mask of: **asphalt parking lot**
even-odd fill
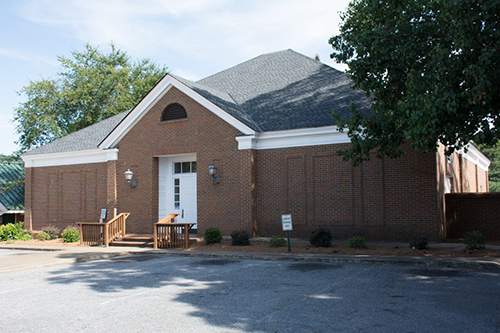
[[[63,332],[74,331],[139,332],[151,330],[162,332],[500,332],[500,276],[499,272],[449,269],[429,269],[393,266],[347,265],[329,264],[172,257],[147,254],[137,254],[130,256],[68,265],[64,264],[55,266],[0,273],[0,311],[2,318],[2,332]],[[8,255],[2,250],[0,257]]]

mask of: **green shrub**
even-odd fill
[[[247,231],[241,230],[243,231],[234,231],[231,235],[232,241],[232,245],[241,246],[249,245],[250,243],[250,235]]]
[[[464,239],[465,237],[464,243],[467,249],[471,250],[480,249],[485,249],[485,245],[486,239],[484,235],[479,231],[472,231],[466,233]]]
[[[329,247],[331,244],[332,235],[331,232],[323,229],[315,229],[311,234],[309,240],[311,245],[315,246],[316,247]]]
[[[284,237],[278,236],[272,236],[270,239],[270,246],[273,247],[281,247],[286,245],[286,241]]]
[[[9,223],[5,225],[0,226],[0,241],[1,241],[23,240],[24,241],[32,239],[33,237],[31,232],[23,229],[23,222],[20,222],[16,224]]]
[[[30,231],[26,230],[22,230],[20,234],[18,236],[17,240],[25,241],[32,240],[33,238],[33,233]]]
[[[358,249],[363,248],[367,248],[365,240],[363,237],[356,236],[351,238],[346,242],[346,246],[349,248],[354,248]]]
[[[67,243],[76,242],[80,239],[80,235],[78,230],[75,228],[69,227],[65,229],[64,229],[62,233],[63,242]]]
[[[50,240],[51,238],[50,234],[44,231],[43,231],[38,234],[37,233],[36,239],[42,241]]]
[[[57,227],[54,225],[47,225],[42,228],[42,231],[47,233],[50,237],[50,239],[55,239],[61,236],[61,229]]]
[[[208,244],[217,243],[221,242],[222,238],[222,234],[220,230],[218,228],[214,227],[209,227],[205,230],[204,235],[204,241]]]
[[[8,224],[0,226],[0,240],[4,241],[9,240],[14,240],[20,232],[22,230],[17,225],[10,223],[8,223]]]
[[[429,248],[428,241],[429,240],[425,237],[414,237],[410,243],[409,246],[411,248],[420,250],[427,249]]]

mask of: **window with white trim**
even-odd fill
[[[174,174],[175,174],[196,173],[197,167],[197,163],[196,161],[193,161],[189,162],[174,162],[174,169],[173,167]]]

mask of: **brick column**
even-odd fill
[[[257,216],[257,177],[257,164],[256,160],[257,156],[256,151],[252,149],[250,154],[251,164],[251,188],[252,210],[252,236],[255,237],[259,236],[259,232]]]
[[[33,168],[25,168],[25,216],[24,227],[29,230],[32,230],[32,220],[31,204],[32,176]]]
[[[116,181],[117,161],[107,161],[107,188],[106,205],[108,212],[107,216],[110,221],[114,216],[114,209],[117,208],[117,196]]]

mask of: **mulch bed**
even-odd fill
[[[42,241],[34,239],[33,240],[23,241],[18,240],[9,242],[0,242],[0,244],[5,244],[24,245],[28,245],[49,246],[68,246],[70,247],[79,246],[79,242],[69,243],[64,243],[62,238],[57,238],[57,239]]]
[[[431,243],[429,249],[425,250],[414,250],[407,247],[372,245],[368,245],[367,249],[354,249],[348,248],[344,245],[334,244],[329,248],[313,247],[309,243],[292,241],[292,254],[317,254],[340,255],[368,255],[403,256],[415,256],[445,258],[458,257],[485,258],[500,258],[500,250],[492,249],[470,251],[465,249],[458,243],[456,248],[434,247]],[[254,241],[248,246],[233,246],[230,241],[224,240],[220,243],[212,244],[205,244],[201,239],[196,240],[192,240],[188,249],[182,249],[182,251],[202,251],[225,252],[250,252],[273,253],[288,253],[286,246],[282,247],[271,247],[268,242],[262,241]],[[71,247],[80,246],[79,242],[73,243],[64,243],[60,237],[59,239],[45,241],[33,240],[28,241],[0,242],[0,244],[30,245],[47,246],[66,246]]]
[[[451,257],[495,258],[500,258],[500,250],[487,249],[485,250],[467,250],[461,247],[453,248],[434,247],[430,243],[430,248],[426,250],[414,250],[407,247],[370,245],[365,249],[354,249],[348,248],[344,245],[335,244],[327,248],[312,247],[309,243],[292,243],[292,254],[318,254],[341,255],[372,255],[405,256],[440,257],[444,258]],[[211,244],[205,244],[202,240],[191,241],[190,247],[183,251],[203,251],[226,252],[256,252],[279,253],[288,253],[287,247],[271,247],[268,242],[258,241],[253,242],[248,246],[233,246],[230,241],[223,240],[221,243]]]

